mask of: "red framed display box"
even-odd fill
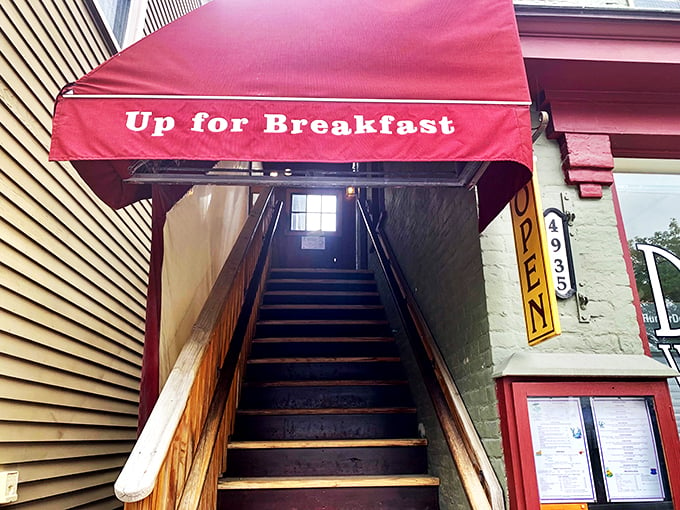
[[[680,443],[678,439],[678,432],[666,380],[582,380],[548,379],[539,381],[507,377],[496,380],[501,420],[502,439],[505,456],[511,510],[533,510],[567,508],[592,508],[617,510],[622,509],[638,510],[645,508],[679,508],[680,492]],[[651,503],[607,503],[600,501],[582,506],[565,504],[547,505],[540,502],[529,417],[528,400],[534,397],[647,397],[652,403],[656,436],[659,443],[658,454],[667,474],[665,485],[670,494],[665,496],[671,501]]]

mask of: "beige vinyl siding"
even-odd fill
[[[173,2],[169,2],[164,0],[149,0],[147,11],[147,17],[145,23],[144,34],[147,35],[152,32],[198,7],[207,2],[206,0],[178,0]]]
[[[0,470],[19,470],[19,501],[2,508],[61,510],[69,508],[105,509],[122,507],[113,495],[113,483],[135,441],[150,242],[150,204],[144,201],[115,212],[99,201],[68,163],[47,162],[54,99],[62,86],[79,78],[111,55],[84,0],[14,0],[0,2]],[[154,29],[198,3],[178,1],[179,9],[156,8]]]

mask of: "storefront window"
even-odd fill
[[[99,6],[101,13],[114,35],[120,46],[122,46],[124,39],[128,21],[131,0],[96,0]]]
[[[639,296],[642,314],[652,354],[657,359],[677,369],[680,364],[680,174],[634,173],[615,173],[615,181]],[[676,414],[680,414],[680,377],[670,385],[676,406]]]

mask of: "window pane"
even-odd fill
[[[680,9],[680,0],[634,0],[634,7],[640,8],[651,9]]]
[[[306,231],[321,231],[321,213],[307,213],[307,226]]]
[[[296,231],[306,231],[306,213],[293,213],[291,216],[291,230]]]
[[[306,209],[306,195],[297,194],[293,194],[291,198],[292,203],[291,206],[293,212],[304,212]]]
[[[328,232],[336,232],[336,214],[322,214],[322,230]]]
[[[637,237],[651,237],[657,232],[663,232],[667,230],[673,218],[680,219],[680,210],[678,210],[678,201],[680,197],[680,175],[652,174],[623,174],[615,173],[616,186],[622,211],[626,233],[629,239]]]
[[[680,253],[680,208],[680,174],[639,173],[615,173],[614,177],[639,297],[642,315],[653,358],[674,368],[680,364],[680,339],[677,334],[680,330],[680,268],[676,263]],[[675,412],[680,427],[680,395],[677,391],[680,379],[672,383]]]
[[[321,195],[307,195],[307,212],[322,212],[321,205],[321,199],[322,199]]]
[[[335,213],[337,208],[337,195],[323,195],[322,198],[322,212],[327,213]]]
[[[122,44],[128,20],[128,16],[131,0],[98,0],[99,5],[104,16],[119,43]]]

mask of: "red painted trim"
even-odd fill
[[[526,38],[558,39],[564,42],[558,53],[551,53],[550,58],[568,58],[569,54],[565,52],[569,43],[577,44],[588,42],[592,45],[594,41],[603,43],[602,49],[616,43],[635,43],[639,48],[641,43],[652,42],[658,44],[666,43],[670,44],[680,42],[680,32],[678,32],[678,18],[661,12],[645,12],[623,9],[588,9],[551,6],[547,7],[523,5],[514,5],[523,50]],[[646,60],[663,61],[670,58],[673,62],[679,58],[678,53],[672,52],[668,54],[648,53],[642,57]],[[538,48],[543,54],[547,49]]]
[[[567,184],[578,186],[580,198],[602,198],[602,185],[611,185],[613,181],[613,168],[614,164],[609,137],[608,135],[596,135],[585,133],[563,133],[559,138],[560,148],[563,159],[562,164]]]
[[[551,36],[520,34],[523,58],[544,59],[561,59],[575,61],[602,61],[609,62],[613,61],[643,63],[647,64],[662,63],[675,64],[679,63],[676,43],[671,43],[660,41],[649,41],[631,40],[627,41],[601,40],[594,42],[588,39],[574,37],[570,39]]]
[[[511,510],[540,510],[540,506],[528,415],[527,397],[600,396],[648,396],[653,397],[662,445],[660,454],[664,455],[674,507],[678,508],[678,503],[680,496],[680,443],[668,386],[665,380],[627,381],[593,380],[573,381],[555,378],[538,381],[529,381],[512,378],[503,378],[496,381],[500,409],[502,437],[508,481],[510,504]]]
[[[568,176],[571,181],[576,182],[586,182],[596,184],[611,185],[614,181],[613,175],[611,170],[602,170],[598,169],[594,170],[580,170],[571,168],[569,172]]]
[[[505,378],[496,381],[496,389],[498,400],[501,431],[501,436],[505,462],[510,510],[525,510],[524,502],[525,500],[522,471],[520,463],[519,446],[516,434],[510,432],[515,430],[516,418],[513,406],[512,384],[510,379]]]
[[[552,130],[556,133],[587,133],[591,136],[615,134],[657,136],[680,136],[680,127],[677,121],[677,113],[678,99],[647,103],[640,100],[636,102],[631,98],[622,98],[618,101],[602,100],[597,93],[593,94],[581,93],[588,100],[574,101],[569,99],[564,100],[547,89],[546,99],[551,109]],[[680,79],[669,76],[667,81],[676,85]],[[641,91],[641,100],[646,94]],[[621,79],[630,78],[622,75]],[[590,84],[597,86],[597,81]]]
[[[678,431],[675,419],[675,415],[668,384],[665,384],[665,391],[660,391],[655,397],[655,405],[658,422],[666,424],[671,423],[671,426],[660,427],[660,434],[666,460],[667,466],[673,466],[673,471],[668,467],[669,482],[675,509],[679,506],[678,500],[680,499],[680,441],[678,438]],[[675,445],[667,449],[666,445]]]
[[[524,487],[524,495],[525,499],[524,503],[526,510],[540,510],[540,504],[538,482],[536,476],[536,471],[528,412],[527,393],[520,391],[523,388],[516,383],[512,385],[514,398],[513,405],[515,410],[516,420],[517,441],[520,460],[522,468]]]
[[[614,208],[617,224],[617,228],[622,248],[625,263],[633,296],[633,301],[636,312],[636,317],[639,328],[639,336],[641,340],[644,353],[648,356],[651,356],[649,342],[642,312],[641,305],[633,268],[631,255],[629,247],[619,200],[615,184],[612,184],[611,189]]]
[[[597,199],[602,198],[603,194],[602,190],[602,186],[600,184],[586,183],[581,183],[578,188],[579,190],[579,196],[582,198],[592,198]]]

